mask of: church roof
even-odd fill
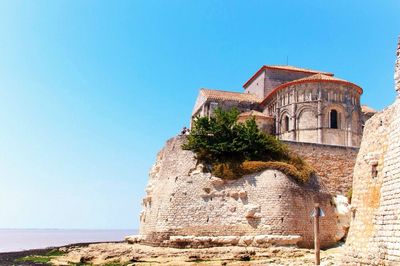
[[[335,75],[332,73],[316,70],[307,69],[305,68],[301,68],[293,66],[285,65],[272,65],[270,66],[265,66],[266,68],[273,69],[277,69],[291,71],[307,73],[319,73],[331,76]]]
[[[264,103],[269,99],[278,91],[286,87],[293,85],[302,83],[321,82],[340,83],[354,87],[358,92],[358,93],[362,94],[363,91],[362,88],[355,84],[351,82],[331,76],[320,73],[311,76],[299,79],[282,84],[273,89],[266,97],[262,102],[263,103]]]
[[[298,72],[313,74],[317,74],[319,73],[330,76],[332,76],[335,74],[331,73],[322,71],[314,70],[292,66],[284,65],[264,65],[242,86],[245,88],[255,79],[266,69],[279,70],[287,71]]]
[[[341,79],[331,76],[326,75],[321,73],[319,73],[311,76],[295,80],[294,81],[283,84],[281,86],[291,83],[296,84],[296,83],[311,82],[318,82],[323,81],[345,83],[345,84],[350,85],[356,87],[358,91],[361,95],[362,91],[362,88],[357,85],[351,82]]]
[[[361,111],[364,113],[373,113],[373,114],[377,113],[377,111],[370,107],[366,105],[361,105]]]
[[[343,81],[347,82],[348,81],[331,76],[320,73],[313,75],[303,78],[295,80],[294,81],[294,82],[306,80],[330,80],[339,81]]]
[[[233,92],[217,90],[205,89],[204,88],[200,90],[200,94],[203,96],[208,99],[217,100],[227,100],[243,102],[252,102],[257,103],[261,102],[261,99],[256,96],[257,95],[246,93]]]

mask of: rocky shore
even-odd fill
[[[6,253],[0,254],[0,265],[105,265],[112,266],[123,265],[193,265],[306,265],[314,265],[314,255],[313,250],[294,247],[283,247],[271,246],[266,248],[252,247],[243,247],[233,246],[192,249],[188,248],[184,249],[159,247],[155,247],[138,244],[118,243],[97,243],[95,244],[83,244],[71,245],[54,249],[35,250],[11,253]],[[321,251],[321,265],[339,265],[340,255],[342,252],[342,247],[337,247]],[[38,264],[39,258],[43,258],[47,262]],[[24,260],[23,258],[38,258],[35,260]]]
[[[9,265],[22,265],[26,266],[37,265],[42,265],[44,264],[39,264],[29,261],[19,261],[19,259],[24,258],[30,256],[43,256],[52,250],[54,248],[50,248],[48,249],[38,249],[22,251],[14,252],[10,252],[0,253],[0,265],[8,266]]]

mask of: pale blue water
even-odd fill
[[[64,245],[76,243],[98,242],[117,241],[123,241],[125,236],[137,234],[137,230],[79,230],[57,229],[0,229],[0,252],[20,251],[23,250],[62,246]]]

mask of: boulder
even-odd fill
[[[127,236],[125,237],[125,241],[126,241],[130,244],[140,243],[141,241],[145,240],[145,236],[139,235],[130,235],[132,236]]]
[[[337,241],[345,239],[347,235],[350,225],[350,221],[352,210],[352,208],[348,201],[347,197],[340,195],[338,195],[333,198],[336,208],[335,207],[335,212],[337,216],[337,230],[335,236],[335,240]]]

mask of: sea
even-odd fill
[[[56,247],[70,244],[79,243],[104,242],[123,241],[125,236],[137,234],[138,230],[92,230],[60,229],[0,229],[0,252],[11,252],[52,247]]]

